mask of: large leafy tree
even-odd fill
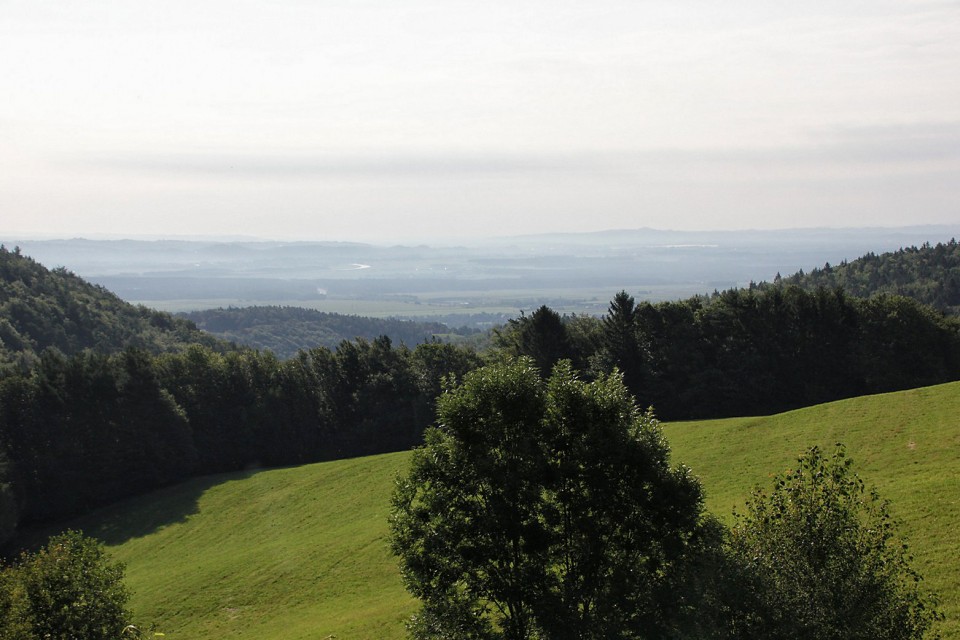
[[[815,446],[798,459],[796,468],[776,477],[773,490],[767,493],[757,488],[732,533],[731,549],[752,580],[744,580],[743,589],[753,595],[752,613],[738,620],[738,637],[771,639],[816,638],[823,640],[907,640],[923,638],[938,615],[931,600],[919,589],[920,576],[911,568],[906,546],[897,535],[888,505],[852,471],[851,461],[840,446],[833,456],[826,456]]]
[[[578,380],[567,363],[558,364],[549,380],[542,378],[534,361],[524,359],[485,367],[466,375],[462,385],[440,397],[437,426],[427,431],[425,446],[415,451],[409,473],[397,482],[391,519],[393,550],[400,558],[406,586],[423,604],[411,628],[417,638],[666,638],[696,619],[687,578],[704,532],[701,488],[685,468],[669,467],[668,449],[652,416],[639,412],[619,376],[607,376],[590,383]]]

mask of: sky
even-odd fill
[[[254,236],[263,238],[386,242],[649,227],[681,230],[960,224],[960,2],[942,0],[716,1],[420,0],[167,0],[163,2],[0,0],[0,235],[12,236]]]

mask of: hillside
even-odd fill
[[[155,353],[180,351],[190,344],[198,343],[222,351],[228,347],[225,343],[199,330],[191,322],[140,306],[131,305],[105,289],[91,284],[64,268],[50,270],[16,250],[0,247],[0,368],[15,362],[30,363],[46,348],[55,348],[68,356],[87,349],[107,353],[115,352],[131,345]]]
[[[382,335],[388,336],[393,343],[411,346],[428,341],[437,335],[449,333],[447,326],[439,322],[423,322],[384,318],[373,318],[325,312],[298,307],[256,306],[250,307],[205,310],[179,314],[184,318],[193,322],[200,328],[222,339],[259,349],[268,349],[281,358],[291,358],[300,350],[319,346],[334,349],[343,341],[359,338],[373,340]]]
[[[774,284],[781,285],[798,285],[810,291],[822,286],[829,289],[840,287],[856,297],[868,297],[878,294],[892,294],[908,296],[948,314],[960,315],[960,244],[954,238],[947,243],[925,244],[879,254],[871,252],[851,261],[832,266],[828,263],[807,273],[801,271],[786,277],[778,278]]]
[[[731,522],[733,508],[741,507],[750,489],[755,485],[768,486],[772,474],[788,469],[802,450],[816,444],[828,451],[838,442],[843,442],[855,464],[854,468],[867,483],[876,486],[882,497],[891,501],[894,515],[902,520],[917,566],[929,589],[940,593],[947,620],[942,626],[945,638],[960,638],[960,432],[960,382],[840,401],[767,417],[730,419],[666,424],[665,432],[673,451],[673,459],[689,465],[705,484],[709,510]]]
[[[115,558],[127,563],[127,583],[136,594],[131,603],[138,623],[154,622],[169,640],[210,640],[220,638],[255,638],[262,640],[405,638],[403,621],[415,611],[415,604],[402,587],[396,563],[387,548],[387,519],[394,476],[408,463],[406,452],[283,469],[205,477],[100,511],[71,524],[108,542]]]
[[[115,556],[128,564],[128,582],[137,594],[132,603],[139,621],[153,621],[171,640],[246,637],[263,639],[404,637],[402,620],[414,610],[386,547],[388,500],[396,473],[406,465],[407,454],[401,453],[291,468],[203,478],[97,512],[70,524],[108,541]],[[664,430],[673,447],[673,461],[687,463],[704,480],[710,510],[726,517],[747,496],[752,486],[787,468],[799,452],[814,443],[826,447],[843,440],[861,475],[891,500],[929,587],[940,592],[948,619],[941,627],[945,638],[960,638],[960,422],[960,382],[933,387],[842,401],[768,417],[667,424]]]

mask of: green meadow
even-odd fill
[[[151,624],[169,640],[229,638],[290,639],[403,638],[405,620],[415,609],[415,602],[405,593],[387,543],[388,503],[395,475],[405,467],[409,454],[402,453],[304,466],[206,477],[103,510],[72,525],[106,541],[114,557],[126,564],[135,622],[148,629]]]
[[[408,453],[397,454],[202,478],[99,511],[69,525],[106,541],[114,557],[126,563],[135,619],[171,639],[256,638],[260,640],[402,638],[405,634],[403,622],[417,607],[403,589],[396,565],[388,550],[387,513],[394,477],[407,465]],[[939,627],[945,639],[960,637],[960,382],[933,387],[842,401],[766,417],[665,424],[664,429],[673,449],[673,462],[690,465],[706,486],[708,509],[731,522],[734,508],[741,508],[753,485],[768,485],[772,475],[788,468],[802,450],[816,444],[830,451],[836,442],[844,442],[859,474],[891,501],[928,587],[940,593],[948,619]]]
[[[745,500],[754,486],[770,488],[772,475],[790,469],[800,452],[814,444],[831,453],[835,444],[842,441],[854,463],[854,470],[892,504],[892,512],[901,522],[900,531],[908,538],[916,567],[924,577],[927,588],[940,594],[946,619],[939,628],[945,638],[960,638],[960,382],[840,401],[771,416],[666,424],[664,430],[672,449],[672,460],[689,465],[705,485],[708,509],[732,524],[734,508],[742,512]]]

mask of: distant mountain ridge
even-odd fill
[[[28,364],[47,348],[55,348],[67,356],[89,349],[109,354],[133,346],[154,353],[183,351],[188,345],[198,343],[219,351],[230,349],[228,344],[198,329],[192,322],[141,306],[129,304],[102,287],[91,284],[63,267],[51,270],[17,251],[0,246],[0,368]]]

